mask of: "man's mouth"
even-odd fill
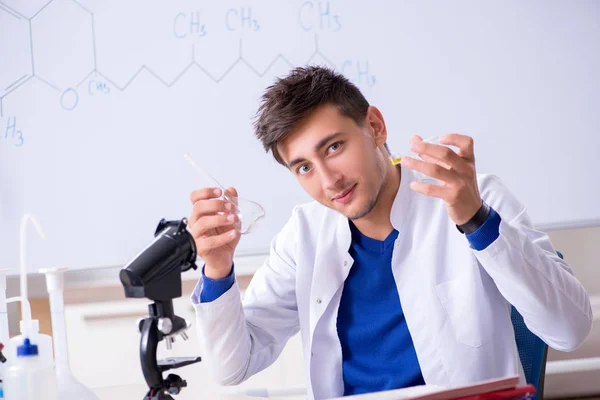
[[[348,189],[332,198],[332,200],[338,202],[342,203],[346,203],[350,201],[354,191],[355,186],[356,188],[356,183],[349,188]]]

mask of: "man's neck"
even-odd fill
[[[378,240],[384,240],[394,229],[391,223],[390,215],[392,206],[394,202],[400,184],[401,176],[400,166],[395,166],[391,164],[387,164],[383,187],[376,204],[369,214],[362,218],[352,221],[358,230],[365,236]]]

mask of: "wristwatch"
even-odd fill
[[[490,207],[482,200],[482,205],[471,219],[465,223],[460,225],[456,225],[457,229],[464,234],[469,234],[473,232],[479,228],[487,219],[489,215],[490,211]]]

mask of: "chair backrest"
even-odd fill
[[[548,346],[538,337],[529,330],[519,312],[513,306],[511,309],[511,318],[513,325],[518,352],[524,371],[526,382],[536,387],[536,394],[535,398],[539,400],[543,399],[543,394],[546,362],[547,358]],[[563,260],[563,255],[557,250],[558,256]]]
[[[512,306],[511,317],[515,334],[516,343],[519,355],[524,372],[526,383],[536,386],[536,394],[535,398],[539,400],[543,398],[543,393],[545,370],[548,346],[538,337],[529,330],[519,312]]]

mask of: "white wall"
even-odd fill
[[[590,228],[570,229],[552,231],[548,233],[556,249],[562,252],[566,260],[571,266],[577,277],[583,284],[590,294],[596,294],[600,295],[600,255],[598,251],[600,247],[600,227],[588,227]]]

